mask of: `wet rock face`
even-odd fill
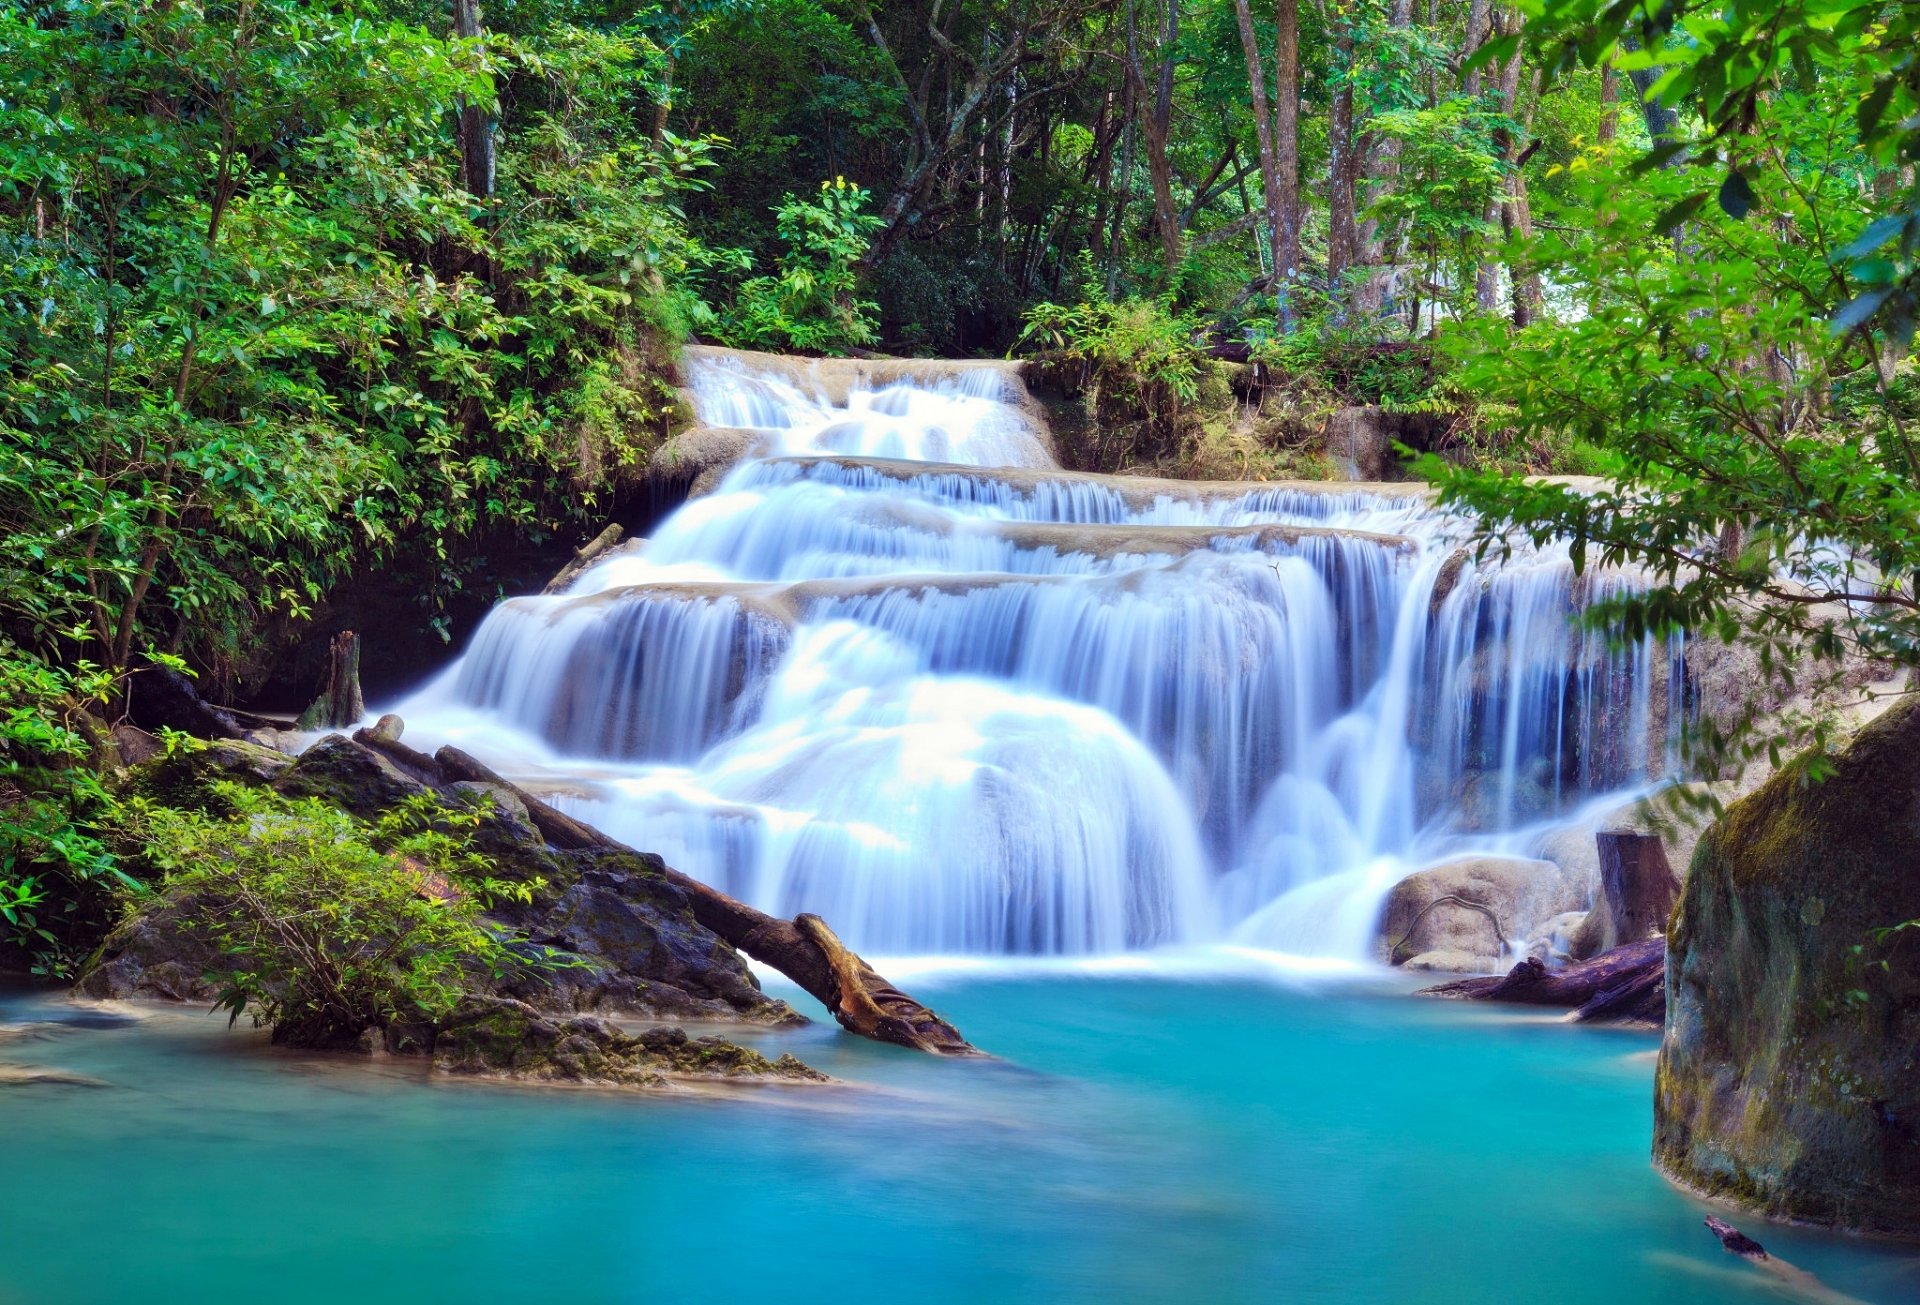
[[[549,1018],[522,1002],[502,998],[468,997],[444,1023],[434,1043],[434,1064],[442,1071],[541,1082],[565,1082],[624,1087],[663,1087],[672,1079],[715,1080],[761,1079],[823,1082],[827,1079],[788,1053],[775,1060],[716,1037],[691,1038],[682,1029],[654,1029],[632,1035],[601,1019],[591,1017]]]
[[[1734,805],[1700,840],[1670,936],[1666,1025],[1656,1081],[1655,1160],[1681,1182],[1742,1202],[1770,1215],[1881,1233],[1920,1237],[1920,939],[1913,930],[1882,937],[1874,932],[1920,916],[1920,696],[1903,701],[1858,734],[1829,779],[1812,786],[1785,772]]]

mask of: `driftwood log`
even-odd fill
[[[329,644],[327,668],[317,699],[298,717],[295,728],[305,731],[350,727],[365,715],[365,705],[361,689],[359,673],[361,651],[359,637],[352,631],[343,631],[333,637]]]
[[[669,867],[665,875],[690,898],[696,921],[741,951],[783,973],[821,1002],[846,1030],[876,1040],[940,1055],[979,1055],[954,1027],[888,982],[842,943],[819,917],[805,914],[787,921],[758,910]],[[360,731],[356,739],[412,770],[426,760],[443,779],[500,785],[524,802],[535,827],[550,844],[562,850],[634,850],[528,793],[457,747],[444,746],[430,759],[398,742],[397,729]]]
[[[547,583],[542,592],[550,596],[564,592],[578,576],[624,540],[624,530],[619,524],[610,524],[597,536],[575,552],[574,557]]]
[[[1504,976],[1467,978],[1424,989],[1418,995],[1572,1008],[1576,1022],[1613,1021],[1656,1024],[1664,1020],[1665,941],[1658,937],[1627,944],[1559,971],[1549,971],[1537,957],[1523,960]]]

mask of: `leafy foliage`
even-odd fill
[[[342,1046],[370,1027],[430,1021],[447,1013],[470,986],[527,963],[481,912],[499,898],[527,899],[540,884],[500,881],[486,875],[487,863],[469,850],[464,834],[481,816],[443,807],[430,795],[421,795],[367,827],[318,799],[285,800],[265,790],[225,784],[215,794],[227,814],[213,815],[136,802],[130,816],[165,875],[160,891],[190,929],[208,938],[222,953],[220,1008],[273,1028],[276,1041],[311,1047]]]
[[[1117,428],[1136,423],[1144,429],[1140,437],[1129,439],[1132,453],[1150,458],[1175,452],[1181,433],[1181,417],[1199,396],[1206,355],[1196,342],[1202,324],[1197,315],[1178,311],[1170,300],[1131,299],[1116,303],[1094,302],[1069,305],[1042,303],[1029,310],[1020,343],[1035,346],[1078,368],[1103,440]],[[1094,453],[1095,466],[1112,460]]]
[[[877,342],[874,303],[859,297],[859,266],[879,219],[863,211],[871,198],[868,192],[837,177],[831,182],[821,182],[818,199],[798,199],[789,193],[776,211],[777,230],[786,247],[775,275],[750,279],[742,284],[719,332],[724,340],[739,346],[832,354]]]
[[[1463,381],[1485,399],[1508,406],[1518,431],[1580,438],[1605,451],[1611,482],[1585,488],[1478,474],[1431,461],[1427,469],[1451,499],[1479,513],[1485,545],[1502,549],[1509,534],[1571,541],[1576,564],[1643,567],[1649,586],[1596,607],[1591,617],[1634,639],[1647,632],[1687,631],[1754,648],[1764,674],[1791,690],[1837,679],[1847,657],[1920,665],[1920,450],[1894,396],[1898,374],[1880,343],[1860,332],[1835,334],[1824,319],[1842,254],[1833,244],[1873,199],[1850,141],[1828,127],[1834,105],[1821,97],[1779,96],[1761,108],[1756,128],[1797,142],[1797,156],[1753,177],[1753,214],[1744,220],[1697,205],[1677,240],[1649,240],[1693,189],[1684,172],[1638,170],[1620,153],[1597,147],[1574,164],[1584,225],[1558,224],[1532,251],[1540,266],[1580,289],[1579,309],[1515,335],[1488,321],[1447,341]],[[1818,719],[1745,737],[1704,737],[1708,754],[1741,757],[1820,737]]]
[[[0,104],[0,489],[0,605],[35,647],[120,669],[148,642],[217,662],[232,657],[268,613],[301,615],[350,569],[410,545],[444,559],[478,528],[507,520],[538,529],[577,507],[561,470],[586,460],[633,461],[667,425],[673,401],[654,358],[699,311],[693,288],[705,253],[686,236],[674,200],[709,163],[707,143],[623,139],[635,83],[610,75],[640,61],[643,42],[564,26],[489,44],[441,39],[407,23],[279,0],[224,0],[157,7],[116,0],[69,0],[0,13],[0,85],[19,89]],[[465,194],[446,129],[460,103],[492,103],[505,76],[515,78],[516,133],[494,198]]]
[[[0,946],[24,954],[33,973],[58,978],[69,974],[110,910],[114,890],[139,888],[118,866],[100,835],[116,806],[98,773],[94,755],[103,745],[86,713],[109,695],[111,679],[86,663],[71,672],[47,665],[0,641],[0,779]]]

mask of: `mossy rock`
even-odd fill
[[[130,769],[121,792],[182,809],[208,810],[212,785],[221,781],[261,787],[275,782],[295,764],[293,758],[272,749],[241,741],[189,742]]]
[[[611,1009],[658,1018],[747,1020],[766,1025],[805,1022],[787,1003],[767,996],[738,952],[696,921],[686,895],[666,878],[664,863],[656,855],[609,851],[560,853],[559,887],[528,910],[505,917],[543,945],[570,952],[574,963],[539,969],[511,980],[507,993],[547,1010]]]
[[[1885,1234],[1920,1237],[1920,936],[1911,930],[1885,938],[1875,932],[1920,917],[1920,698],[1909,697],[1859,732],[1824,782],[1810,783],[1792,766],[1731,807],[1699,842],[1670,935],[1666,1029],[1657,1072],[1655,1154],[1661,1167],[1687,1185],[1745,1203],[1771,1216]]]
[[[567,1082],[607,1086],[655,1088],[666,1086],[670,1078],[719,1080],[762,1079],[823,1082],[826,1078],[787,1053],[776,1060],[716,1037],[691,1038],[681,1029],[656,1029],[632,1035],[601,1019],[591,1017],[549,1018],[523,1002],[498,997],[468,997],[441,1024],[434,1043],[434,1064],[443,1071],[537,1082]]]
[[[340,734],[325,736],[303,752],[273,785],[283,796],[317,799],[364,820],[375,818],[427,790],[426,786],[399,769],[392,761],[372,750],[356,744]]]

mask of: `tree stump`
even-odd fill
[[[295,728],[304,731],[344,728],[356,724],[366,713],[359,679],[360,647],[358,636],[352,631],[342,631],[330,640],[327,669],[318,697],[298,718]]]
[[[1666,857],[1660,836],[1626,831],[1603,831],[1596,834],[1601,878],[1601,901],[1597,908],[1608,912],[1602,928],[1603,951],[1664,934],[1681,886]]]

